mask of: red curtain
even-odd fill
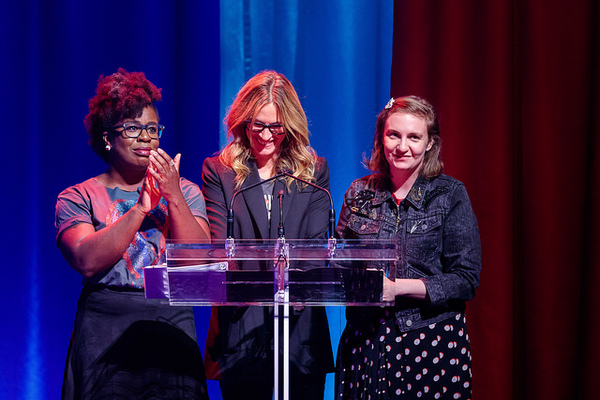
[[[556,0],[491,1],[487,0],[426,1],[396,0],[394,7],[394,35],[391,96],[414,94],[430,99],[439,111],[446,173],[466,183],[479,222],[483,251],[481,284],[475,299],[468,306],[469,329],[472,345],[475,400],[536,399],[598,399],[600,348],[600,167],[600,111],[599,106],[600,80],[600,1]]]

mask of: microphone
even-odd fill
[[[334,238],[335,228],[335,210],[333,200],[331,195],[329,191],[322,187],[293,175],[291,170],[288,169],[284,170],[283,169],[278,171],[278,176],[286,176],[291,178],[302,182],[319,190],[323,191],[327,194],[330,201],[329,220],[329,238],[332,239]]]
[[[279,216],[278,237],[280,238],[284,238],[285,236],[284,232],[283,219],[283,204],[284,190],[280,190],[278,193],[279,205]]]
[[[233,233],[234,215],[233,208],[234,200],[236,199],[237,195],[245,191],[255,187],[269,182],[276,179],[286,176],[284,172],[279,172],[279,173],[270,178],[258,182],[248,186],[240,189],[233,194],[227,214],[227,239],[233,239]]]

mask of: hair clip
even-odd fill
[[[385,107],[385,109],[390,109],[394,105],[394,101],[395,101],[393,97],[392,97],[387,103]]]

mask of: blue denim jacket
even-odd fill
[[[449,318],[464,310],[466,301],[472,299],[479,284],[481,265],[481,250],[477,221],[464,185],[454,178],[444,175],[431,179],[419,176],[405,199],[397,206],[389,189],[389,181],[377,175],[371,175],[354,181],[346,193],[337,228],[338,237],[350,239],[397,238],[399,249],[399,261],[397,265],[397,278],[422,279],[427,289],[429,301],[420,301],[398,296],[393,309],[400,331],[410,331]],[[369,310],[359,307],[347,307],[348,322],[352,324],[352,319],[368,317]]]

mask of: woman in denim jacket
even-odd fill
[[[398,239],[399,255],[395,282],[384,279],[384,300],[395,300],[395,305],[388,307],[348,307],[346,311],[347,324],[340,341],[336,379],[337,399],[446,398],[471,398],[471,356],[465,316],[465,302],[472,299],[478,286],[481,266],[481,252],[477,223],[464,184],[441,173],[443,166],[440,157],[441,142],[436,112],[426,100],[413,96],[390,100],[378,117],[371,159],[365,162],[373,174],[354,181],[346,193],[336,233],[342,238],[363,239]]]

